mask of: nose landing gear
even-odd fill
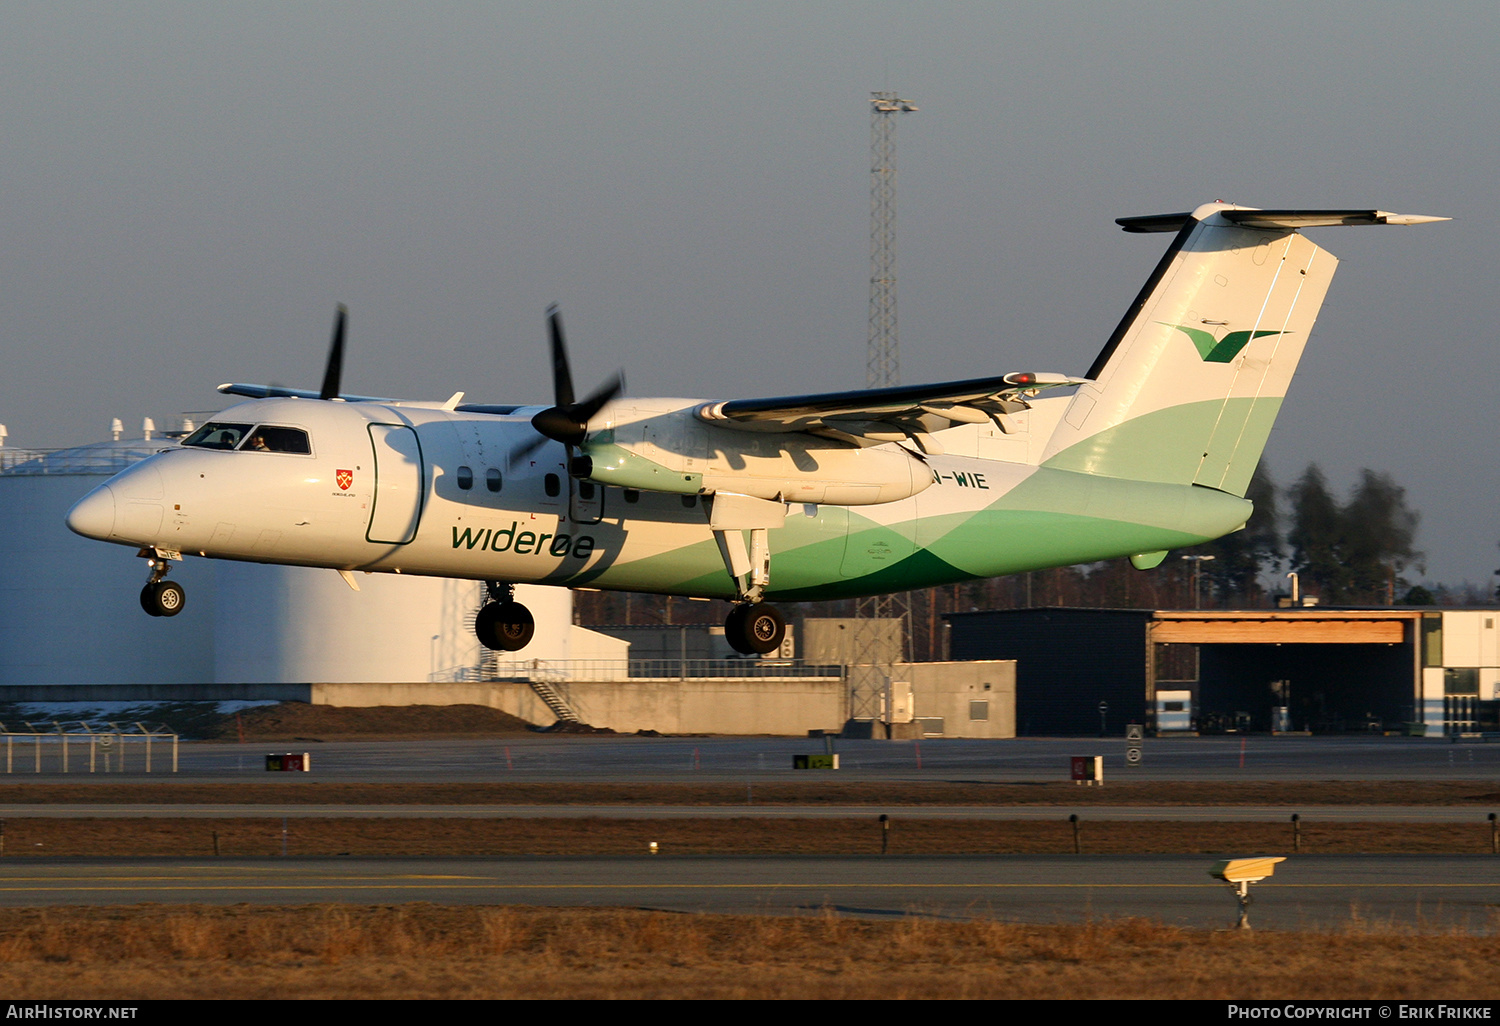
[[[475,632],[478,639],[486,648],[498,651],[520,651],[532,640],[535,630],[534,618],[528,608],[514,600],[514,585],[491,581],[486,583],[492,601],[482,607],[475,619]]]
[[[144,550],[151,572],[149,580],[140,593],[140,603],[145,613],[157,617],[171,617],[180,613],[185,606],[185,590],[181,585],[163,579],[170,569],[170,560],[150,550]]]

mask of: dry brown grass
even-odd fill
[[[436,819],[288,819],[286,851],[293,856],[387,856],[642,855],[652,840],[667,854],[864,855],[881,852],[881,830],[874,815],[861,819]],[[214,854],[215,832],[221,856],[262,857],[282,854],[281,818],[189,819],[27,819],[11,819],[4,824],[5,856],[208,856]],[[1221,823],[1186,821],[1084,821],[1081,850],[1090,854],[1199,854],[1294,850],[1289,823]],[[889,836],[890,854],[1056,854],[1073,852],[1073,832],[1067,821],[1010,821],[907,819],[894,817]],[[1490,824],[1478,819],[1474,824],[1416,823],[1303,823],[1303,853],[1427,853],[1482,854],[1490,852]]]
[[[632,909],[459,908],[416,904],[396,907],[320,906],[299,909],[231,906],[28,909],[9,912],[0,928],[0,991],[12,999],[345,998],[1061,998],[1493,999],[1500,994],[1500,941],[1492,936],[1428,935],[1359,926],[1317,934],[1194,932],[1140,919],[1058,926],[1013,925],[984,920],[957,922],[915,917],[877,923],[825,914],[800,918],[672,914]]]
[[[250,743],[455,737],[533,736],[535,728],[524,720],[490,707],[477,705],[341,707],[287,702],[276,705],[256,707],[204,720],[193,733],[196,737],[234,741],[241,738]]]

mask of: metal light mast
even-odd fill
[[[872,92],[871,183],[871,274],[867,358],[867,388],[900,384],[896,292],[896,119],[894,115],[918,110],[914,105],[890,92]]]
[[[890,91],[871,93],[872,117],[871,152],[871,264],[866,387],[873,388],[900,384],[896,290],[896,114],[914,112],[919,108]],[[863,668],[850,670],[850,718],[857,719],[889,718],[891,694],[891,658],[875,623],[853,640],[851,656]],[[905,594],[873,596],[857,600],[856,617],[876,621],[899,619],[902,651],[898,658],[905,658],[910,627],[910,604]]]

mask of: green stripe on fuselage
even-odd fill
[[[1092,562],[1142,552],[1191,546],[1235,530],[1247,519],[1252,507],[1247,501],[1207,488],[1104,478],[1042,468],[985,508],[921,517],[922,497],[895,505],[908,515],[893,524],[878,524],[855,508],[820,507],[816,518],[789,515],[785,527],[771,531],[771,584],[766,597],[786,601],[829,599],[933,586],[1053,566]],[[639,559],[627,559],[570,582],[624,589],[733,598],[734,590],[707,529],[680,548]],[[879,554],[899,549],[898,538],[910,539],[906,556],[886,562]],[[851,555],[870,560],[868,571],[851,577]]]

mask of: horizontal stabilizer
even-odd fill
[[[1242,208],[1218,210],[1226,222],[1252,228],[1292,230],[1309,227],[1382,224],[1411,225],[1444,221],[1450,218],[1421,215],[1407,215],[1379,210],[1306,210],[1278,209],[1264,210]],[[1177,232],[1194,219],[1197,211],[1121,218],[1115,221],[1127,232],[1138,233]]]

